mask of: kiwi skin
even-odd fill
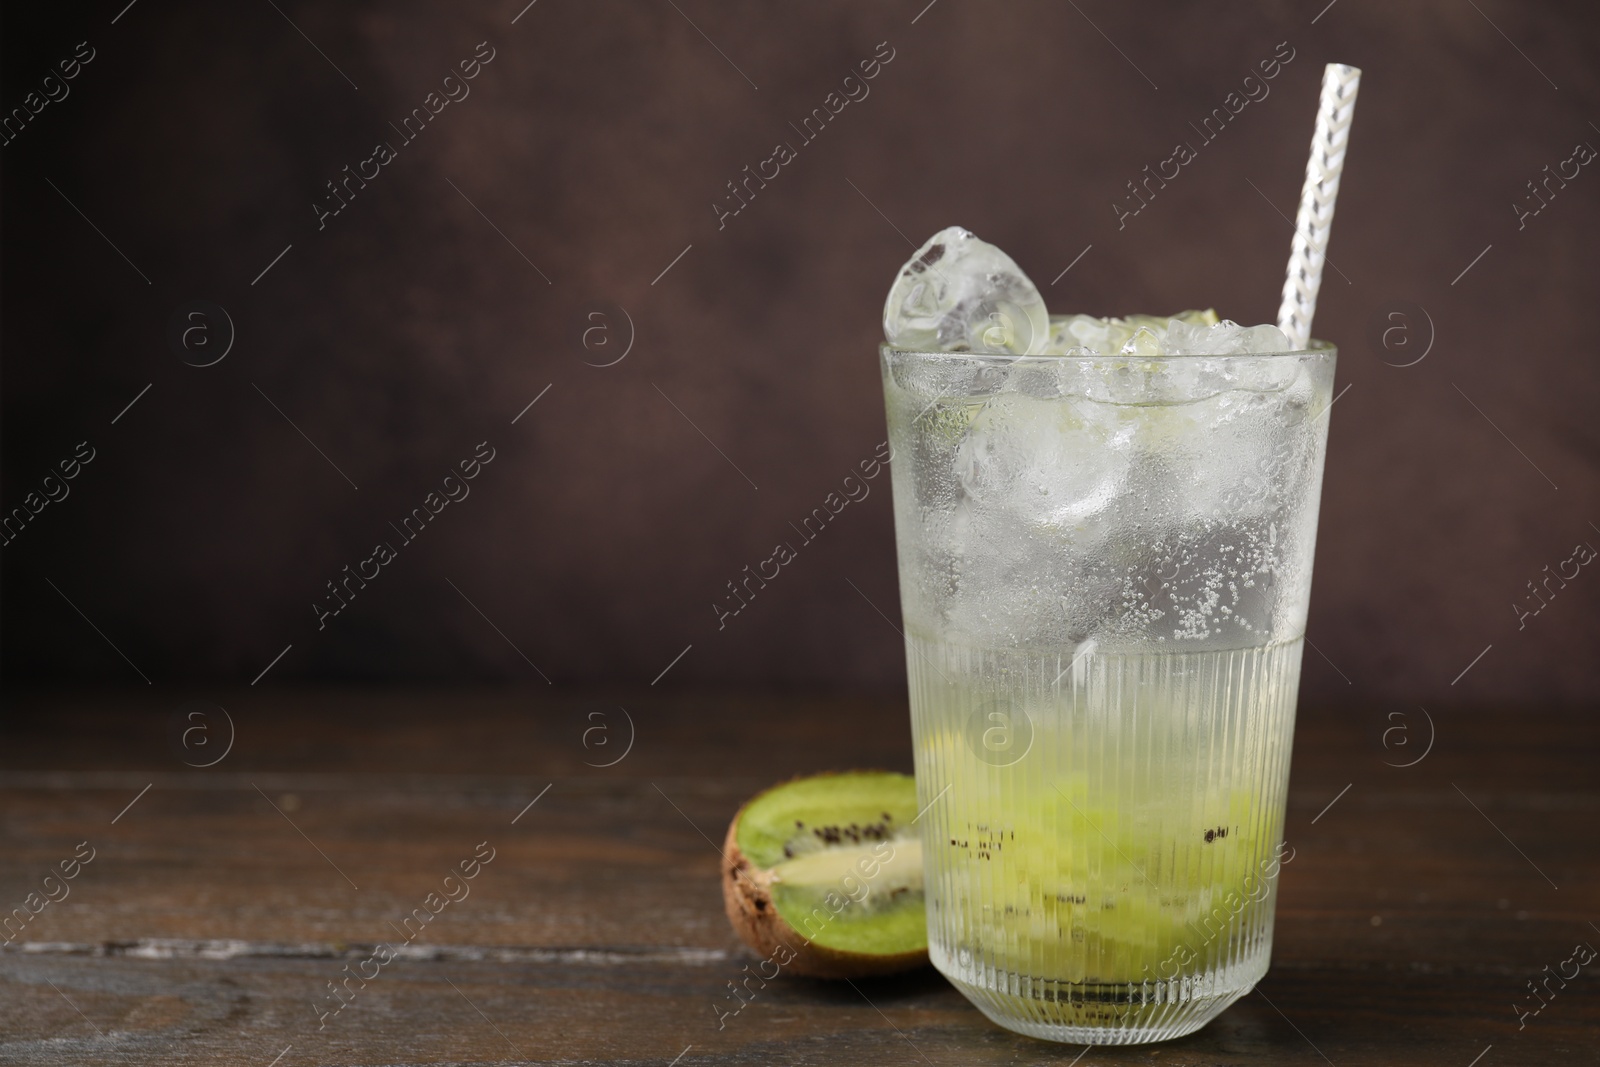
[[[846,979],[876,977],[901,973],[928,965],[927,949],[889,955],[857,953],[820,946],[808,940],[784,920],[773,905],[764,872],[754,867],[740,849],[737,840],[740,821],[748,807],[769,789],[746,802],[735,815],[728,828],[723,850],[722,883],[725,911],[734,929],[744,944],[764,958],[769,958],[794,974],[825,979]]]

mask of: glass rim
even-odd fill
[[[1143,355],[1127,353],[1039,354],[1028,355],[988,352],[927,350],[897,346],[887,342],[880,342],[879,351],[882,356],[908,356],[932,362],[969,363],[1011,367],[1022,365],[1069,362],[1086,363],[1169,363],[1178,361],[1231,362],[1295,359],[1300,360],[1336,357],[1338,348],[1330,342],[1312,338],[1307,348],[1280,351],[1216,354],[1175,354]]]

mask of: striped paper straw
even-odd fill
[[[1342,64],[1326,64],[1303,190],[1297,213],[1293,241],[1277,322],[1288,338],[1292,349],[1306,349],[1311,336],[1311,327],[1321,280],[1361,74],[1360,69]]]

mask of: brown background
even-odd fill
[[[1308,697],[1403,704],[1518,700],[1573,706],[1599,698],[1600,577],[1587,569],[1520,633],[1510,604],[1582,539],[1600,547],[1595,325],[1600,175],[1589,166],[1520,232],[1510,204],[1582,139],[1600,147],[1597,21],[1586,3],[1143,3],[730,3],[545,0],[465,4],[162,4],[114,2],[80,10],[4,12],[3,106],[13,108],[82,39],[97,57],[0,155],[3,172],[3,485],[8,512],[84,439],[97,459],[0,554],[5,683],[245,684],[292,644],[267,680],[535,681],[646,684],[691,644],[663,683],[882,688],[902,684],[896,601],[887,476],[720,633],[711,606],[744,565],[761,559],[885,436],[874,353],[882,295],[912,243],[957,222],[1008,249],[1062,311],[1161,311],[1206,304],[1247,323],[1273,316],[1322,63],[1348,61],[1366,71],[1332,254],[1316,332],[1342,345],[1312,611],[1304,682]],[[354,603],[319,633],[311,603],[485,439],[498,458]],[[320,233],[311,204],[484,39],[497,58]],[[1200,156],[1119,232],[1109,204],[1286,40],[1296,57]],[[167,342],[168,319],[195,298],[225,306],[238,339],[219,365],[187,367]],[[789,130],[884,40],[895,58],[811,145]],[[720,232],[710,204],[782,139],[800,155]],[[1406,301],[1423,307],[1437,337],[1422,363],[1375,345],[1373,324]],[[585,351],[586,314],[609,306],[615,347]],[[625,339],[624,308],[637,337],[623,362],[597,368]],[[1429,330],[1412,311],[1414,353]]]

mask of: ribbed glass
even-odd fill
[[[908,631],[907,656],[925,863],[931,958],[936,967],[996,1023],[1040,1038],[1095,1044],[1125,1044],[1173,1038],[1197,1029],[1251,989],[1268,968],[1302,640],[1231,650],[1119,654],[968,647]]]

